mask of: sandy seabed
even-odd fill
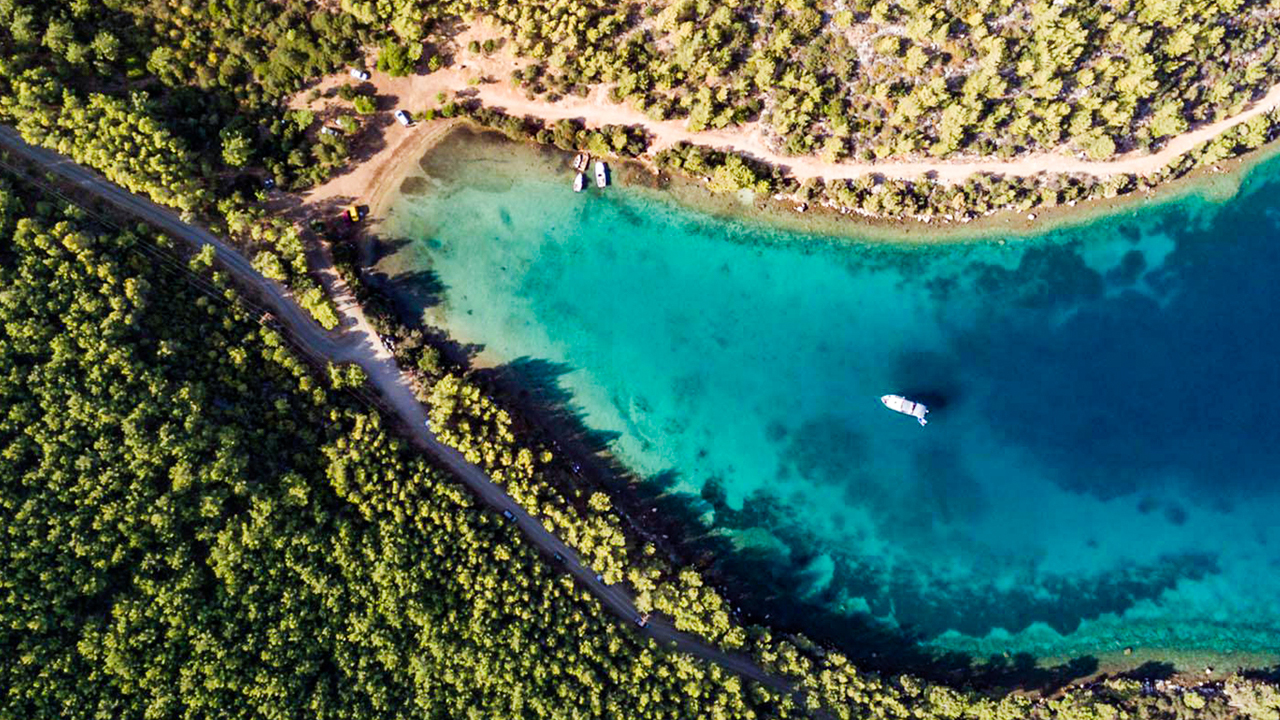
[[[645,159],[612,161],[614,183],[623,188],[630,185],[661,189],[679,203],[717,217],[759,222],[782,229],[812,235],[901,244],[1018,239],[1091,223],[1106,215],[1125,216],[1156,204],[1173,203],[1195,194],[1215,202],[1225,202],[1236,195],[1244,176],[1256,166],[1280,154],[1280,140],[1249,154],[1217,163],[1214,168],[1201,168],[1149,191],[1133,192],[1112,198],[1088,200],[1071,205],[1037,207],[1031,215],[1007,209],[965,223],[955,222],[879,219],[813,205],[801,213],[791,198],[776,199],[751,193],[719,194],[711,192],[702,181],[677,174],[659,173]],[[497,131],[481,128],[466,120],[448,119],[422,123],[399,136],[393,147],[309,194],[306,199],[309,204],[340,196],[363,200],[370,206],[371,230],[375,235],[406,178],[423,177],[421,166],[424,157],[440,144],[449,142],[456,132],[485,132],[501,137]],[[571,175],[572,152],[558,151],[564,155],[567,177]]]

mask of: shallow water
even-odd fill
[[[612,436],[612,452],[660,490],[680,492],[678,506],[704,528],[688,527],[686,543],[728,577],[749,609],[871,657],[954,651],[976,656],[1090,657],[1133,648],[1214,654],[1280,652],[1280,544],[1269,539],[1280,501],[1277,485],[1280,426],[1277,308],[1280,304],[1280,239],[1275,162],[1254,170],[1237,199],[1218,205],[1193,197],[1038,237],[908,247],[797,235],[678,207],[659,191],[625,185],[574,195],[562,156],[461,135],[423,159],[423,174],[393,206],[386,234],[409,240],[379,262],[406,301],[460,341],[483,344],[485,357],[553,376],[589,428]],[[891,391],[923,400],[932,407],[928,428],[884,409],[877,398]]]

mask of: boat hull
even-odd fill
[[[896,395],[886,395],[881,397],[881,402],[888,408],[896,412],[916,418],[920,425],[926,425],[927,421],[925,418],[929,411],[925,405],[908,399],[902,396]]]

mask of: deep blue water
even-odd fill
[[[926,246],[835,240],[711,216],[679,205],[657,191],[625,185],[574,196],[562,157],[460,136],[422,162],[425,176],[393,207],[390,234],[410,240],[378,266],[397,280],[403,297],[461,341],[482,344],[487,360],[550,368],[589,428],[610,435],[612,452],[649,482],[655,505],[686,518],[685,549],[734,583],[735,593],[758,615],[855,648],[855,654],[915,658],[915,652],[1071,658],[1109,656],[1133,646],[1137,657],[1268,653],[1280,650],[1280,544],[1272,541],[1280,447],[1280,339],[1275,331],[1280,294],[1279,165],[1270,162],[1250,174],[1237,198],[1220,204],[1190,196],[1033,238],[999,237]],[[933,408],[928,428],[881,408],[878,397],[891,391],[922,399]]]

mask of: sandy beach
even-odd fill
[[[1133,192],[1110,198],[1097,198],[1070,204],[1037,207],[1033,216],[1007,209],[963,223],[939,218],[932,222],[844,214],[817,204],[801,214],[790,197],[778,199],[757,195],[749,199],[739,195],[712,193],[701,180],[680,176],[662,176],[661,189],[677,202],[726,219],[754,222],[812,235],[907,244],[922,244],[989,239],[1006,240],[1086,224],[1103,215],[1117,215],[1195,195],[1223,203],[1235,195],[1248,169],[1280,154],[1280,142],[1273,142],[1265,148],[1197,170],[1147,191]],[[423,157],[454,132],[469,129],[501,135],[496,131],[475,127],[466,120],[442,119],[416,125],[411,132],[400,132],[395,147],[380,153],[371,161],[356,165],[305,195],[305,204],[311,208],[335,207],[358,201],[369,206],[368,227],[376,235],[398,195],[401,182],[420,173],[419,164]],[[641,160],[614,161],[615,180],[622,185],[638,183],[654,187],[653,169]],[[567,174],[572,153],[565,153]]]

